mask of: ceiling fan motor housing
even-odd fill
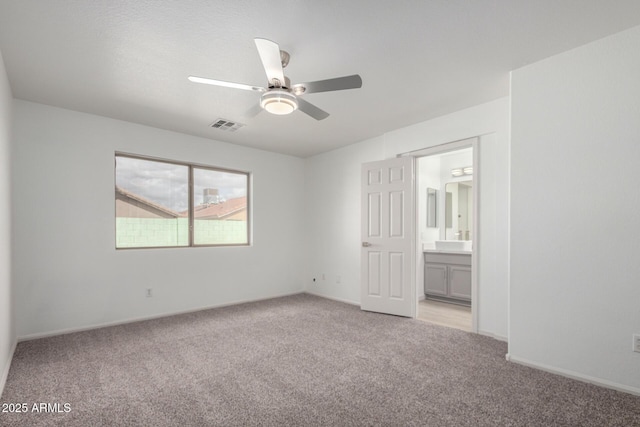
[[[273,78],[270,82],[269,88],[272,89],[280,89],[280,88],[284,89],[288,89],[292,86],[291,85],[290,79],[286,76],[284,76],[284,81],[282,82],[278,79]]]

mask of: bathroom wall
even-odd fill
[[[471,166],[473,161],[473,153],[471,149],[461,149],[453,152],[422,157],[418,159],[418,216],[419,238],[422,244],[427,244],[430,248],[435,240],[445,240],[445,229],[446,183],[473,180],[473,176],[468,176],[455,177],[451,175],[451,169],[467,166]],[[426,228],[426,194],[427,188],[433,188],[438,191],[437,198],[437,228]]]
[[[452,216],[453,221],[452,228],[448,230],[445,229],[445,217],[446,183],[452,183],[473,180],[473,176],[465,175],[458,177],[452,176],[451,171],[453,169],[472,165],[473,161],[473,152],[471,148],[441,155],[441,166],[442,200],[442,226],[440,229],[440,236],[442,240],[451,240],[455,239],[454,233],[459,230],[458,221],[455,214],[458,210],[458,199],[454,198],[451,211],[455,213]],[[471,241],[473,236],[472,230],[473,226],[471,222],[468,228],[471,233]]]
[[[418,234],[421,244],[425,244],[432,243],[436,240],[440,240],[440,231],[444,224],[444,208],[442,194],[443,196],[444,187],[441,183],[440,162],[441,164],[440,155],[426,156],[418,159],[418,214]],[[432,188],[437,190],[436,203],[437,220],[436,227],[427,227],[427,188]]]

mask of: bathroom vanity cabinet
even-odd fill
[[[471,300],[471,253],[450,253],[439,251],[424,251],[425,262],[424,271],[424,291],[427,298],[436,299],[466,304],[470,304]]]

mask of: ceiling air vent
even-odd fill
[[[221,118],[213,122],[210,127],[224,131],[234,132],[246,125]]]

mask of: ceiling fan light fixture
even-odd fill
[[[270,90],[262,95],[260,102],[260,106],[269,113],[277,115],[286,115],[291,113],[298,108],[298,103],[295,96],[287,91],[283,90]]]

